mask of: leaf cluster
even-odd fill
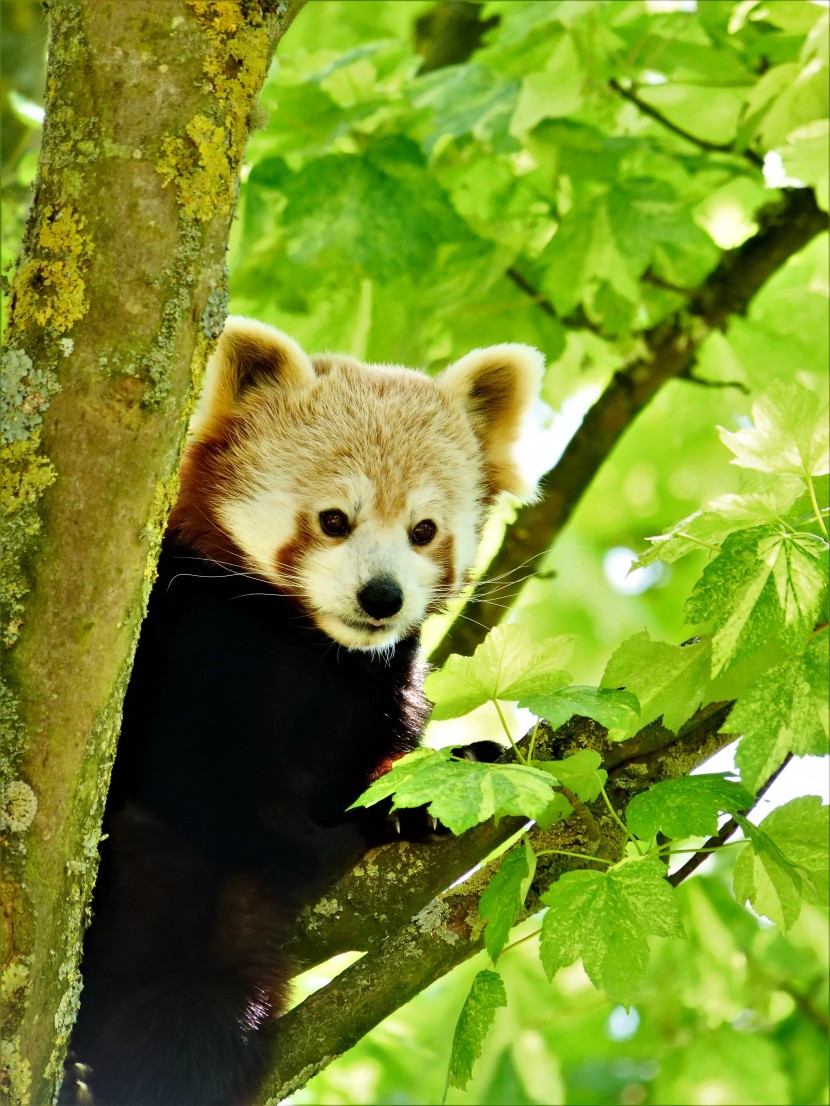
[[[340,346],[372,359],[440,364],[477,332],[480,343],[512,336],[535,340],[553,357],[566,352],[567,331],[579,331],[575,349],[597,364],[631,356],[637,338],[668,316],[716,265],[720,249],[701,201],[725,190],[760,203],[759,164],[767,150],[785,148],[801,180],[822,190],[823,108],[819,98],[828,69],[821,45],[825,14],[800,4],[798,32],[781,15],[736,19],[729,4],[709,4],[694,18],[683,12],[652,13],[635,1],[542,4],[521,0],[483,5],[479,27],[488,26],[483,43],[459,63],[427,71],[406,41],[409,4],[386,5],[367,41],[368,8],[352,2],[344,19],[336,5],[317,6],[314,28],[302,23],[292,30],[297,52],[285,52],[262,97],[271,116],[266,130],[251,139],[239,227],[232,245],[234,308],[261,317],[274,317],[306,342]],[[811,76],[793,96],[788,75],[806,64]],[[409,307],[416,303],[420,323],[413,333]],[[291,267],[274,267],[273,257],[287,257]]]

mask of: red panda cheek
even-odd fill
[[[289,583],[294,580],[308,554],[319,542],[317,532],[310,515],[302,512],[297,518],[294,534],[290,540],[275,552],[274,565],[278,578],[285,578]]]
[[[455,588],[456,576],[454,558],[454,540],[452,534],[445,534],[437,541],[425,548],[426,555],[430,558],[439,570],[440,575],[435,586],[441,596],[445,596]]]

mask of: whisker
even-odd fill
[[[533,561],[548,554],[549,550],[545,549],[533,555],[512,568],[502,573],[492,576],[483,576],[475,583],[493,583],[509,576],[519,571],[527,566]]]
[[[493,628],[486,625],[468,615],[461,613],[457,617],[458,619],[462,619],[483,629],[488,632]]]
[[[302,599],[306,596],[302,593],[292,593],[280,590],[275,588],[272,592],[253,592],[245,593],[231,597],[228,601],[229,602],[244,598],[255,597],[284,598],[295,598]]]
[[[480,582],[473,585],[473,591],[486,594],[505,590],[509,588],[517,588],[529,580],[538,578],[536,573],[527,573],[526,575],[514,580],[507,580],[496,584],[487,591],[482,591],[482,585],[486,582]],[[485,585],[489,588],[489,582]]]

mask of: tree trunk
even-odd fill
[[[4,530],[3,631],[4,639],[2,844],[4,1059],[7,1092],[13,1103],[52,1101],[77,1003],[79,947],[96,870],[100,823],[126,683],[160,539],[176,489],[176,472],[187,418],[207,353],[223,324],[227,294],[224,259],[250,117],[274,48],[305,0],[152,0],[152,4],[105,0],[52,0],[44,134],[34,201],[14,282],[5,351],[2,441]]]

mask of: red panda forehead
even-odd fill
[[[256,440],[255,451],[296,453],[296,462],[314,471],[368,472],[379,481],[410,486],[417,477],[424,477],[431,483],[452,486],[460,469],[469,474],[474,484],[480,479],[480,449],[465,417],[429,377],[412,370],[362,365],[347,358],[315,359],[326,367],[309,389],[262,395],[250,414],[250,422],[239,430],[240,436]]]

